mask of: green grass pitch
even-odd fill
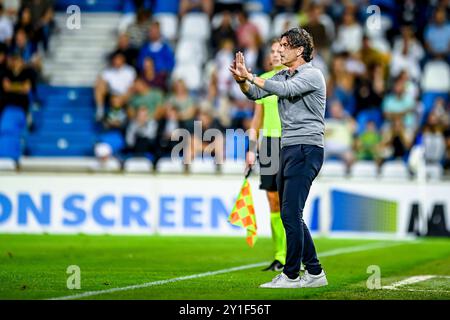
[[[329,283],[327,287],[311,289],[259,289],[259,284],[269,281],[277,273],[261,271],[262,267],[257,267],[186,279],[166,283],[165,280],[270,261],[272,257],[272,246],[270,238],[259,238],[254,248],[248,248],[244,238],[228,237],[154,236],[99,236],[77,235],[14,235],[2,234],[0,238],[0,299],[46,299],[78,295],[88,291],[97,291],[143,284],[163,280],[162,284],[113,292],[96,294],[81,299],[157,299],[161,300],[182,299],[190,300],[201,299],[237,300],[284,299],[289,300],[318,299],[450,299],[450,278],[437,278],[395,290],[369,290],[366,283],[370,275],[367,271],[368,266],[375,265],[380,267],[382,287],[410,277],[420,275],[433,275],[450,276],[450,239],[425,239],[410,241],[364,240],[321,238],[315,240],[321,262],[327,274]],[[69,290],[66,284],[69,276],[66,272],[68,265],[78,265],[81,271],[81,289]],[[365,247],[369,248],[353,252],[344,251]]]

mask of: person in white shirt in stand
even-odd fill
[[[100,74],[97,80],[94,91],[95,91],[96,113],[96,120],[101,121],[105,113],[105,103],[107,95],[113,95],[120,96],[124,101],[128,101],[129,91],[136,77],[136,72],[134,68],[126,64],[125,56],[121,52],[116,52],[111,57],[111,65]]]

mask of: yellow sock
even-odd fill
[[[286,257],[286,239],[285,230],[281,219],[280,212],[271,212],[271,223],[272,237],[275,249],[275,260],[280,261],[284,266]]]

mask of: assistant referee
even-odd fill
[[[276,95],[272,95],[255,101],[255,108],[251,126],[249,133],[250,146],[246,156],[246,165],[250,167],[254,165],[256,160],[257,143],[260,130],[262,134],[261,143],[259,150],[260,176],[260,189],[265,190],[269,204],[271,230],[274,249],[274,261],[263,271],[282,271],[285,263],[286,255],[286,237],[284,227],[280,215],[279,195],[278,194],[276,180],[276,174],[278,170],[280,150],[281,124],[278,112],[278,99]],[[272,70],[264,73],[259,77],[266,79],[273,77],[276,73],[285,68],[281,63],[279,38],[271,41],[269,60]]]
[[[309,231],[303,220],[303,210],[312,183],[320,171],[324,157],[324,119],[326,99],[326,89],[325,80],[321,71],[311,65],[313,46],[313,39],[308,32],[300,28],[295,28],[287,31],[280,37],[280,49],[281,63],[289,68],[279,72],[270,79],[265,80],[249,72],[246,67],[243,54],[238,52],[230,70],[242,91],[249,99],[256,100],[272,95],[278,96],[278,107],[282,126],[280,166],[277,177],[277,183],[281,208],[281,217],[286,231],[287,245],[287,257],[283,272],[275,277],[272,281],[260,286],[264,288],[299,288],[324,286],[328,284],[325,274],[317,257],[315,246]],[[303,276],[299,277],[300,266],[302,259],[306,270]]]

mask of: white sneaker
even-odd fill
[[[300,287],[303,288],[309,288],[320,287],[328,285],[328,284],[325,272],[324,273],[323,269],[319,275],[313,275],[311,274],[306,270],[304,274],[300,279]]]
[[[278,275],[270,282],[260,285],[260,288],[300,288],[300,276],[295,279],[291,279],[283,273],[281,273]]]

